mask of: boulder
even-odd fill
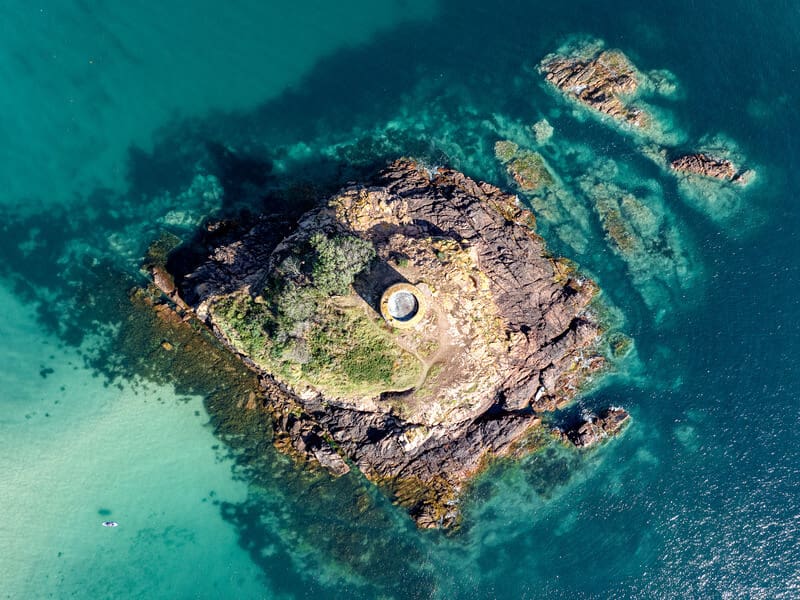
[[[580,448],[593,446],[611,437],[618,435],[630,420],[630,414],[621,407],[612,407],[604,410],[597,415],[589,415],[573,427],[566,430],[557,430],[557,434],[564,440]]]

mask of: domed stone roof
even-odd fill
[[[419,289],[409,283],[398,283],[391,286],[384,291],[380,304],[380,311],[385,320],[392,326],[400,328],[409,328],[418,324],[424,315],[425,309],[423,297]]]

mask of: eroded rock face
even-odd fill
[[[457,520],[457,496],[464,482],[480,470],[488,457],[511,454],[541,421],[539,413],[567,404],[588,379],[604,367],[601,328],[589,305],[598,291],[592,282],[576,273],[568,262],[549,257],[542,239],[534,231],[533,215],[519,206],[515,198],[488,184],[476,182],[453,170],[428,171],[412,161],[397,161],[368,186],[351,186],[301,218],[295,230],[281,240],[276,232],[286,232],[274,218],[261,217],[239,229],[209,238],[208,260],[185,276],[175,276],[180,298],[261,376],[266,408],[274,415],[276,444],[342,475],[354,464],[370,479],[386,487],[422,526],[448,526]],[[356,276],[349,292],[319,299],[316,312],[291,328],[291,351],[256,331],[267,350],[241,340],[252,324],[238,312],[242,306],[266,314],[276,272],[285,277],[287,260],[314,241],[322,231],[328,239],[356,238],[374,249],[374,260]],[[332,358],[319,373],[310,367],[320,351],[318,330],[327,332],[323,319],[346,316],[352,330],[370,332],[380,344],[396,346],[398,353],[382,388],[380,379],[364,384],[341,379],[352,370],[336,371],[339,358],[352,368],[348,347],[357,348],[360,340],[351,338],[329,350]],[[379,316],[381,292],[398,281],[412,283],[425,297],[426,315],[414,329],[392,329]],[[310,278],[312,270],[297,260],[297,278]],[[414,367],[412,380],[396,376],[396,370]],[[305,353],[297,349],[307,342],[313,346]]]
[[[597,416],[592,415],[570,429],[558,432],[562,439],[580,448],[589,447],[597,444],[620,433],[630,420],[630,416],[623,408],[613,407],[604,410]]]
[[[697,153],[682,156],[672,161],[670,164],[671,169],[678,172],[696,175],[743,184],[747,182],[748,176],[746,171],[742,172],[728,159],[714,157],[703,153]]]
[[[643,127],[648,124],[650,117],[645,111],[629,104],[628,97],[635,93],[639,85],[639,74],[624,54],[615,50],[594,51],[586,48],[584,51],[566,55],[553,54],[547,57],[540,63],[540,70],[544,73],[546,80],[566,95],[597,111],[635,127]]]

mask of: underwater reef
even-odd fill
[[[599,42],[568,67],[616,96],[617,111],[600,111],[542,77],[540,106],[507,110],[496,96],[484,101],[453,84],[419,83],[418,105],[405,97],[394,112],[364,126],[322,132],[303,140],[290,136],[269,146],[254,133],[228,146],[199,140],[178,145],[190,155],[171,157],[169,166],[184,165],[186,173],[172,192],[146,190],[147,204],[131,198],[109,198],[120,233],[108,237],[81,225],[58,263],[73,271],[102,259],[136,272],[142,248],[129,240],[150,240],[164,229],[193,242],[146,265],[148,273],[164,294],[155,304],[161,317],[169,316],[164,303],[184,320],[195,313],[258,377],[231,401],[243,410],[261,413],[268,429],[263,439],[298,460],[357,478],[364,473],[424,526],[456,524],[465,484],[495,457],[529,452],[558,437],[573,445],[573,438],[551,435],[553,424],[571,430],[551,412],[596,387],[611,363],[625,356],[636,360],[632,341],[608,342],[612,328],[625,328],[625,315],[612,304],[641,301],[657,323],[664,323],[697,293],[704,269],[675,197],[718,224],[744,212],[754,176],[749,161],[733,140],[718,134],[691,142],[665,109],[678,98],[676,79],[665,71],[641,71],[620,51],[606,51]],[[477,178],[514,190],[502,203],[531,235],[547,237],[550,248],[580,264],[553,258],[542,245],[532,264],[550,261],[559,301],[593,299],[576,312],[575,330],[563,322],[561,332],[587,342],[579,354],[566,352],[552,367],[538,363],[506,389],[497,384],[500,350],[548,329],[553,323],[520,321],[518,334],[506,340],[496,322],[482,277],[471,283],[478,260],[450,224],[436,227],[420,238],[382,229],[367,208],[337,208],[346,224],[298,231],[298,220],[322,198],[346,198],[335,191],[350,181],[368,182],[353,189],[391,186],[384,178],[369,179],[392,156],[421,156],[415,190],[450,200],[463,183],[447,182],[445,164],[471,176],[469,190],[486,188]],[[418,328],[394,328],[382,312],[382,292],[397,281],[414,285],[424,308]],[[471,329],[460,339],[470,341],[462,363],[447,362],[458,343],[442,344],[433,318],[441,308]],[[611,156],[602,145],[582,137],[585,114],[619,134],[624,150]],[[372,453],[392,447],[427,454],[428,471],[402,466],[397,453],[384,471]],[[463,423],[476,414],[480,416],[462,446],[447,446],[453,439],[436,435],[441,423]],[[177,344],[164,334],[152,349],[158,357],[178,358],[190,344]],[[40,250],[31,240],[19,240],[7,264],[12,265]],[[637,84],[603,83],[609,64]],[[515,256],[509,240],[498,240],[497,261]],[[431,226],[438,221],[424,211],[415,227]],[[83,289],[88,281],[77,273],[67,279]],[[664,101],[655,109],[645,101],[654,94]],[[252,271],[243,278],[243,257],[252,261]],[[610,293],[598,301],[595,280]],[[330,419],[355,419],[337,430]],[[576,43],[550,56],[570,56]],[[433,468],[450,471],[448,478],[435,477]],[[223,415],[224,400],[209,409]],[[460,387],[453,383],[463,373],[469,373]]]
[[[571,141],[540,112],[527,123],[496,112],[481,120],[450,116],[434,103],[418,115],[402,114],[385,128],[362,132],[351,140],[322,140],[285,149],[276,163],[277,173],[325,157],[343,165],[367,165],[380,156],[403,155],[413,137],[426,159],[396,161],[371,180],[363,174],[308,212],[251,214],[206,222],[193,251],[184,246],[148,271],[175,309],[194,316],[259,376],[259,392],[245,404],[269,415],[273,445],[303,464],[320,466],[336,477],[355,471],[378,485],[422,527],[451,527],[460,521],[459,499],[469,482],[495,458],[531,452],[556,439],[578,447],[591,446],[620,432],[630,419],[624,409],[604,426],[607,410],[572,426],[553,429],[553,410],[565,408],[632,352],[632,341],[614,331],[623,321],[617,309],[599,297],[598,285],[570,261],[552,257],[536,229],[557,238],[572,257],[589,262],[592,244],[599,240],[658,321],[666,317],[703,273],[691,240],[681,233],[680,223],[658,179],[644,178],[636,167],[598,154],[595,148]],[[678,84],[670,72],[639,70],[625,54],[597,42],[566,45],[538,63],[547,85],[581,109],[630,137],[641,156],[657,164],[666,178],[674,177],[681,195],[716,221],[740,211],[738,203],[753,174],[732,141],[719,137],[687,144],[687,135],[670,121],[668,110],[647,104],[647,97],[674,98]],[[486,173],[517,190],[514,196],[429,160],[431,154],[468,172]],[[402,124],[413,119],[445,123],[447,134],[416,137],[406,133]],[[177,257],[195,253],[188,263]]]

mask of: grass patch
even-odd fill
[[[309,337],[310,361],[303,366],[303,377],[309,382],[338,396],[361,395],[375,395],[385,391],[398,391],[413,387],[420,374],[421,364],[414,356],[400,348],[382,322],[368,317],[363,309],[356,307],[341,308],[335,307],[330,310],[327,318],[314,329]]]
[[[424,382],[416,392],[416,396],[421,399],[426,398],[430,398],[438,387],[438,377],[442,374],[444,366],[442,363],[436,363],[429,368]]]
[[[399,391],[412,387],[420,375],[421,365],[415,357],[398,346],[382,320],[370,318],[362,307],[340,307],[332,300],[319,304],[314,319],[304,323],[301,333],[284,341],[278,340],[268,331],[275,326],[274,317],[267,304],[258,302],[247,294],[243,293],[220,300],[213,308],[215,322],[222,332],[237,350],[251,358],[263,370],[278,376],[293,386],[311,385],[331,397],[374,396],[386,391]]]

